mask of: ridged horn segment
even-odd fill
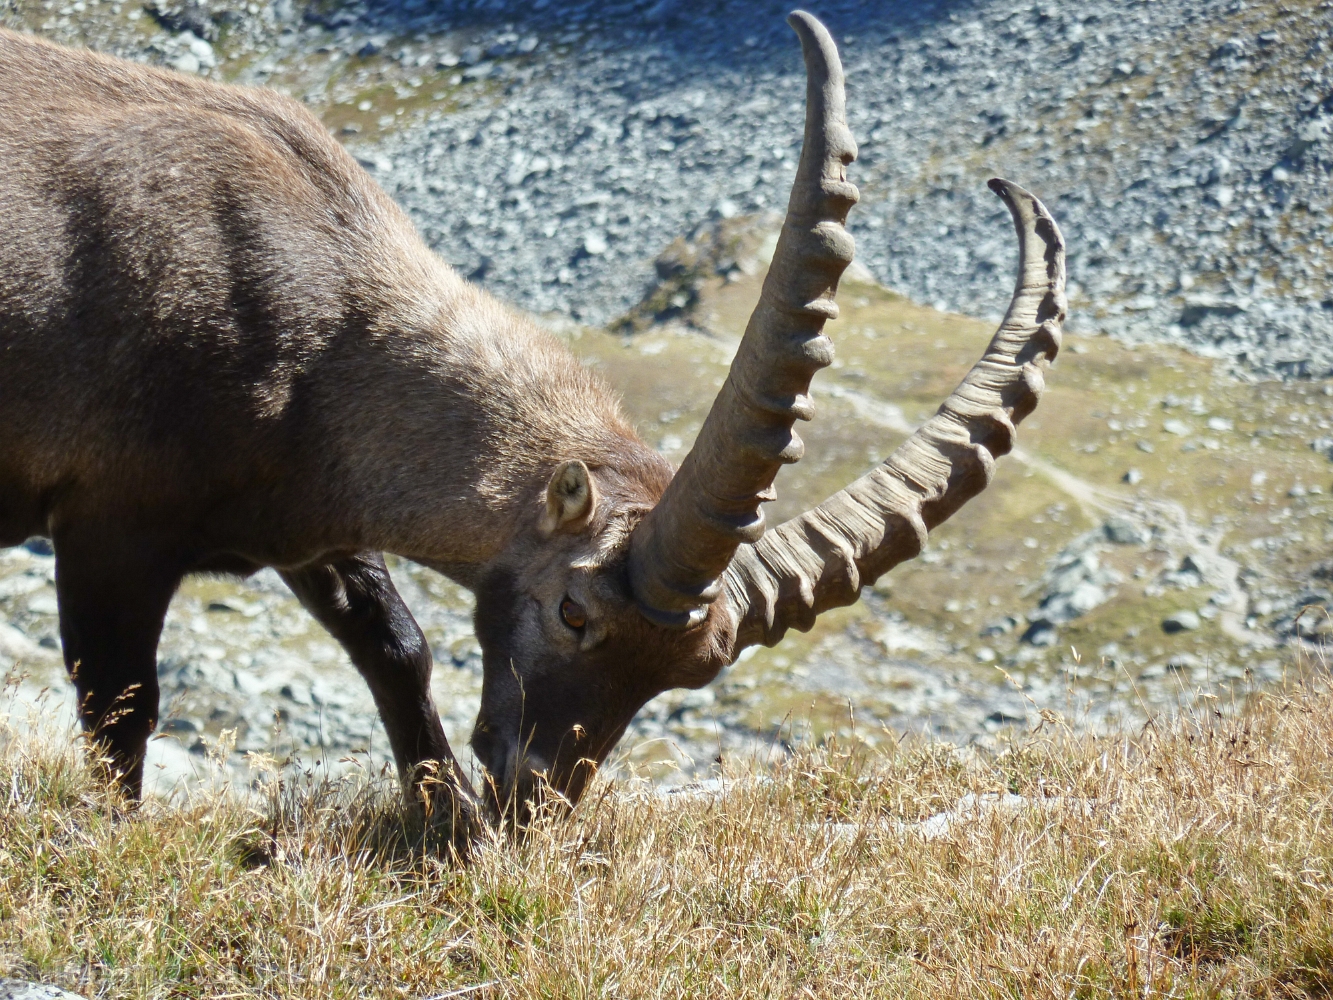
[[[732,659],[749,644],[775,645],[790,627],[807,631],[822,611],[855,603],[863,587],[922,550],[928,532],[990,484],[997,458],[1012,450],[1016,425],[1034,409],[1044,386],[1043,370],[1058,352],[1065,313],[1065,246],[1057,225],[1040,200],[1016,185],[996,178],[988,183],[1011,210],[1020,244],[1019,273],[1011,306],[986,352],[934,416],[876,468],[815,508],[781,525],[753,545],[742,545],[725,574],[726,599],[738,623]]]
[[[833,361],[833,344],[821,333],[826,320],[837,316],[834,298],[840,276],[853,257],[854,243],[843,224],[859,193],[846,179],[846,168],[858,151],[845,121],[844,76],[835,45],[822,23],[801,10],[787,18],[802,43],[807,75],[807,106],[803,147],[786,215],[770,269],[727,378],[691,450],[655,508],[637,526],[630,541],[629,574],[635,600],[645,617],[664,626],[686,627],[699,623],[721,590],[721,578],[739,545],[762,537],[765,525],[760,503],[773,498],[771,487],[780,466],[800,459],[804,446],[792,427],[795,419],[810,419],[814,412],[808,389],[814,372]]]

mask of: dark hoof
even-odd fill
[[[480,807],[466,780],[450,770],[424,769],[408,785],[408,809],[414,820],[421,824],[424,844],[443,853],[451,854],[463,863],[470,859],[474,845],[488,831]]]

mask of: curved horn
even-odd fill
[[[691,450],[655,508],[637,526],[631,540],[629,571],[633,596],[644,615],[659,624],[681,627],[699,623],[721,590],[721,577],[740,544],[759,540],[766,524],[759,504],[774,498],[771,485],[781,465],[799,460],[804,445],[793,429],[793,421],[814,415],[808,387],[813,373],[833,361],[833,344],[821,333],[825,321],[838,315],[833,298],[842,272],[852,258],[854,244],[842,225],[859,192],[846,179],[846,166],[856,157],[856,145],[845,123],[843,71],[829,32],[813,16],[798,10],[787,19],[801,40],[807,71],[807,106],[803,148],[784,223],[767,278],[727,378]]]
[[[790,626],[806,632],[823,610],[855,603],[862,587],[922,550],[929,532],[990,483],[996,458],[1011,451],[1016,425],[1035,408],[1044,386],[1043,369],[1056,357],[1061,341],[1061,324],[1066,314],[1064,242],[1058,227],[1042,203],[1018,186],[995,178],[988,184],[1005,202],[1013,216],[1020,243],[1020,264],[1015,294],[1005,318],[984,355],[934,415],[878,467],[818,506],[738,551],[725,576],[726,594],[738,621],[732,659],[747,645],[776,645]]]

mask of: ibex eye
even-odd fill
[[[567,626],[576,629],[583,628],[587,620],[586,612],[583,606],[569,598],[565,598],[562,602],[560,608],[561,617]]]

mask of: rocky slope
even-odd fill
[[[861,262],[881,281],[919,301],[974,314],[997,310],[1007,301],[1011,254],[1004,216],[982,184],[992,173],[1018,178],[1044,195],[1069,235],[1075,326],[1140,339],[1172,339],[1266,373],[1324,375],[1333,363],[1333,300],[1324,260],[1333,81],[1324,76],[1333,12],[1313,5],[1210,3],[1051,3],[1025,8],[993,2],[951,5],[817,5],[842,39],[849,84],[849,117],[862,151],[853,173],[865,197],[852,222]],[[511,84],[505,97],[389,137],[376,146],[393,164],[382,173],[443,252],[524,307],[604,322],[634,301],[648,277],[645,262],[665,240],[709,218],[782,206],[800,138],[801,63],[775,3],[694,14],[646,32],[601,24],[530,83]]]
[[[865,195],[853,218],[861,262],[881,281],[917,300],[980,315],[1002,308],[1008,292],[1010,252],[1003,212],[983,187],[993,172],[1017,178],[1043,195],[1069,236],[1075,326],[1134,339],[1171,339],[1260,373],[1317,376],[1333,371],[1333,293],[1324,260],[1333,82],[1326,67],[1333,9],[1315,0],[1248,4],[1234,0],[1008,3],[829,0],[811,5],[839,37],[847,67],[850,121],[862,147],[854,175]],[[7,0],[0,13],[6,23],[211,75],[284,88],[322,114],[411,212],[440,253],[503,297],[527,309],[602,325],[634,305],[654,283],[652,260],[672,238],[712,219],[782,207],[800,139],[802,74],[797,47],[775,0],[568,2],[378,0],[252,3],[163,0],[144,9],[119,2]]]

